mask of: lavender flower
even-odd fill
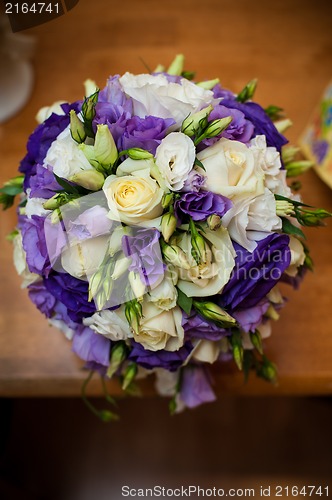
[[[204,403],[216,401],[216,396],[212,389],[211,384],[210,377],[206,368],[202,366],[197,366],[194,365],[190,366],[186,366],[182,373],[182,382],[179,397],[188,408],[194,408]]]
[[[214,214],[222,217],[232,206],[232,202],[224,196],[207,191],[202,191],[200,192],[188,192],[182,195],[181,199],[177,200],[174,205],[175,214],[181,224],[185,222],[191,217],[195,221],[201,221],[206,220],[209,216]]]
[[[135,231],[134,236],[128,236],[126,235],[122,237],[122,246],[124,254],[132,260],[129,270],[138,273],[142,282],[147,286],[153,286],[160,278],[164,274],[165,266],[163,262],[159,243],[160,233],[154,229],[140,229]]]
[[[164,350],[156,351],[151,351],[146,349],[139,343],[132,341],[132,349],[128,359],[134,361],[144,368],[149,369],[157,368],[158,367],[166,369],[170,371],[176,371],[184,362],[189,355],[192,349],[192,345],[190,342],[186,342],[178,351],[168,351]]]

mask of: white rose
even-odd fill
[[[136,225],[154,219],[162,214],[163,209],[161,203],[162,198],[164,191],[160,188],[155,180],[151,178],[148,171],[140,172],[140,176],[136,175],[131,175],[120,177],[113,175],[106,178],[103,188],[108,203],[109,209],[108,217],[113,220],[120,221],[129,225],[133,224]]]
[[[21,287],[24,288],[37,281],[42,278],[38,274],[32,273],[29,271],[26,260],[26,254],[23,248],[21,232],[17,232],[19,233],[14,237],[13,242],[13,248],[14,246],[13,255],[14,265],[18,274],[23,280]]]
[[[174,191],[178,191],[182,189],[190,171],[192,170],[195,159],[195,147],[193,141],[186,135],[180,132],[173,132],[164,138],[161,142],[156,151],[156,164],[168,188]]]
[[[183,233],[179,238],[177,245],[184,251],[191,266],[189,270],[178,268],[179,278],[177,286],[182,291],[188,296],[202,297],[214,295],[221,292],[222,289],[229,280],[232,271],[234,266],[234,260],[235,252],[230,238],[228,232],[225,228],[220,228],[215,231],[205,228],[204,236],[208,242],[206,246],[206,262],[198,265],[194,259],[191,252],[192,247],[191,242],[191,236],[187,233]]]
[[[65,271],[76,278],[85,280],[100,268],[103,261],[108,250],[109,242],[109,236],[100,236],[98,237],[85,240],[63,250],[61,257],[61,265]]]
[[[291,259],[289,267],[285,271],[285,273],[292,277],[296,276],[298,271],[298,267],[304,264],[305,259],[305,255],[304,248],[300,241],[291,234],[290,239],[289,247],[291,252]]]
[[[183,346],[184,340],[184,330],[182,326],[182,313],[180,308],[176,306],[176,307],[169,311],[165,311],[160,309],[151,302],[143,302],[143,316],[140,321],[139,331],[134,333],[134,337],[135,341],[143,345],[144,348],[152,351],[156,351],[164,349],[168,351],[177,351]]]
[[[178,294],[176,288],[170,275],[165,275],[163,281],[155,288],[149,292],[149,301],[155,304],[159,308],[167,311],[174,308],[176,304]]]
[[[90,327],[94,331],[113,341],[125,340],[129,337],[133,337],[127,320],[125,316],[124,310],[121,306],[120,308],[113,311],[107,310],[103,310],[94,314],[90,317],[83,320],[83,324]]]
[[[44,167],[48,165],[52,167],[55,174],[62,178],[68,179],[83,170],[94,170],[85,156],[71,136],[69,127],[63,131],[51,145],[44,160]]]
[[[258,135],[250,141],[250,148],[254,153],[256,160],[267,176],[277,176],[282,166],[279,153],[275,147],[268,147],[266,143],[266,137],[263,135]]]
[[[232,199],[242,195],[258,195],[263,193],[264,189],[264,172],[256,161],[254,152],[244,144],[240,142],[222,138],[213,145],[205,149],[197,154],[197,158],[203,163],[205,170],[198,168],[196,169],[206,178],[203,189],[225,196]]]
[[[276,202],[273,194],[265,187],[264,193],[254,198],[245,196],[235,199],[232,208],[222,217],[222,225],[227,228],[232,239],[251,252],[255,249],[257,245],[256,241],[263,239],[270,233],[282,228],[282,221],[276,214]]]
[[[176,128],[179,128],[184,120],[189,114],[194,113],[205,107],[214,101],[213,92],[202,88],[191,82],[186,79],[182,79],[180,83],[174,83],[168,82],[167,78],[163,75],[152,75],[146,74],[134,75],[126,72],[119,80],[123,90],[127,95],[133,99],[134,110],[134,114],[143,118],[148,115],[157,116],[164,119],[169,118],[173,118],[176,123]]]

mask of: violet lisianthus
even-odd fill
[[[174,202],[174,208],[177,219],[182,223],[187,222],[190,217],[195,221],[201,221],[206,220],[209,216],[214,215],[221,217],[232,207],[232,202],[224,196],[207,191],[201,191],[199,192],[187,192],[181,196],[181,198]]]

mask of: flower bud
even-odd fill
[[[282,147],[281,157],[284,164],[286,165],[294,160],[295,157],[300,150],[300,148],[292,146],[286,146]]]
[[[171,75],[181,75],[184,65],[184,55],[182,54],[178,54],[174,59],[170,65],[167,70],[167,73]]]
[[[185,270],[189,270],[190,269],[190,265],[188,261],[187,257],[185,253],[181,248],[176,245],[169,245],[165,243],[163,244],[162,242],[162,250],[163,254],[167,261],[174,265],[174,266],[179,267]]]
[[[265,316],[266,316],[271,319],[276,321],[278,320],[280,316],[278,312],[276,310],[272,304],[270,304],[265,314]]]
[[[84,82],[85,95],[88,96],[89,96],[97,92],[98,91],[98,87],[96,83],[91,79],[86,79]]]
[[[182,133],[186,134],[187,136],[192,137],[196,132],[200,125],[201,120],[205,118],[209,115],[213,108],[213,107],[214,106],[210,105],[209,106],[196,113],[190,115],[183,121],[181,129]]]
[[[153,73],[156,73],[165,72],[165,68],[166,69],[164,65],[160,64],[158,64],[154,70]]]
[[[69,180],[91,191],[99,191],[102,187],[104,183],[104,177],[102,173],[95,170],[84,170],[72,176]]]
[[[177,224],[177,220],[175,216],[175,215],[170,212],[168,212],[162,216],[161,225],[161,231],[165,241],[168,243],[170,238],[174,232],[176,228]]]
[[[265,357],[264,357],[262,365],[259,369],[258,371],[258,375],[268,381],[273,383],[274,385],[277,381],[277,371],[276,366],[272,363]]]
[[[243,364],[244,350],[242,344],[242,338],[240,332],[236,331],[229,338],[232,349],[232,352],[234,360],[239,370],[243,370]]]
[[[204,133],[205,138],[211,138],[220,135],[229,125],[232,121],[232,116],[227,117],[215,120],[209,123]]]
[[[56,194],[43,203],[43,208],[46,210],[54,210],[60,207],[63,203],[62,197],[57,194]]]
[[[113,230],[109,240],[109,255],[112,257],[119,251],[122,249],[122,238],[126,233],[127,235],[127,230],[125,226],[119,225]]]
[[[219,78],[218,78],[210,80],[198,82],[197,85],[198,86],[206,90],[210,90],[216,85],[220,82]]]
[[[221,227],[221,217],[215,214],[213,214],[209,216],[207,220],[208,227],[213,231],[217,230],[218,229]]]
[[[299,161],[291,162],[286,165],[287,177],[293,177],[298,176],[302,174],[314,166],[314,162],[307,160],[302,160],[304,161]]]
[[[138,369],[137,364],[132,362],[127,367],[124,376],[122,384],[122,389],[125,390],[128,388],[135,378],[137,374]]]
[[[327,211],[323,209],[317,209],[313,210],[302,210],[300,216],[297,213],[298,219],[298,220],[302,225],[307,226],[319,226],[323,225],[322,220],[324,219],[332,216],[332,213]]]
[[[83,143],[86,138],[86,134],[83,122],[79,119],[75,111],[71,109],[70,114],[70,130],[72,138],[78,143]]]
[[[98,97],[99,91],[96,91],[88,97],[87,96],[82,106],[82,112],[84,119],[84,121],[92,122],[95,116],[95,106],[98,99]]]
[[[133,292],[137,300],[142,301],[144,295],[146,291],[146,287],[144,283],[143,284],[141,280],[139,274],[134,272],[135,271],[130,271],[128,275],[129,282],[131,286]]]
[[[258,330],[255,330],[255,332],[250,332],[250,338],[251,342],[260,354],[263,354],[263,349],[261,336]]]
[[[144,160],[153,158],[153,154],[146,150],[139,148],[131,148],[121,153],[126,153],[129,157],[130,158],[134,160]]]
[[[111,351],[110,362],[110,364],[107,370],[106,376],[111,379],[113,375],[114,375],[121,365],[126,358],[126,353],[127,351],[125,343],[120,341],[120,342],[115,343],[115,344]]]
[[[201,263],[206,263],[206,254],[207,256],[206,247],[206,243],[203,237],[200,233],[196,232],[196,234],[192,234],[191,239],[191,245],[192,247],[191,252],[193,257],[198,265]]]
[[[128,301],[125,305],[125,315],[128,322],[131,327],[135,333],[138,333],[139,329],[140,321],[140,319],[142,315],[142,311],[141,309],[139,310],[137,306],[138,302],[134,300],[130,301]]]
[[[205,301],[193,301],[193,305],[200,315],[209,320],[215,322],[220,326],[225,328],[235,326],[237,321],[225,311],[213,302]]]
[[[167,209],[172,203],[173,205],[174,199],[174,194],[172,193],[166,193],[163,195],[162,202],[162,207],[163,209]]]
[[[274,122],[275,127],[277,128],[278,132],[282,134],[283,133],[294,124],[292,122],[290,119],[284,119],[276,122]]]
[[[276,200],[276,215],[280,217],[282,217],[294,215],[294,208],[293,204],[285,200]]]
[[[120,278],[128,269],[131,262],[131,259],[123,255],[122,257],[117,258],[116,262],[115,263],[113,272],[111,276],[112,280],[116,280]]]
[[[118,157],[118,153],[117,148],[112,135],[107,125],[97,125],[97,131],[95,139],[94,149],[96,158],[99,163],[103,166],[108,166],[114,164]]]
[[[257,85],[257,79],[254,79],[249,82],[237,96],[236,99],[239,102],[245,102],[251,99],[252,99],[253,96],[255,92]]]

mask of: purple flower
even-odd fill
[[[56,298],[47,290],[42,280],[36,283],[31,284],[28,288],[28,292],[30,299],[35,305],[45,316],[49,318],[53,315],[56,302]]]
[[[96,310],[94,301],[88,302],[88,282],[76,278],[66,273],[59,273],[54,271],[46,278],[44,278],[44,283],[47,290],[59,301],[67,307],[69,318],[76,323],[81,323],[83,318],[91,316]]]
[[[262,323],[264,314],[265,314],[270,304],[267,299],[264,299],[256,305],[252,307],[244,309],[238,309],[232,312],[232,316],[237,320],[240,325],[242,330],[246,332],[251,332],[255,331],[258,326]]]
[[[103,336],[94,332],[88,327],[79,326],[77,329],[73,338],[72,349],[80,358],[88,362],[93,363],[107,367],[109,364],[110,355],[111,341]]]
[[[217,105],[212,111],[209,116],[209,122],[230,116],[232,117],[232,121],[228,127],[219,135],[215,137],[209,139],[205,139],[203,142],[205,145],[210,146],[223,137],[227,139],[234,140],[246,143],[252,138],[254,131],[254,125],[249,121],[245,117],[244,113],[236,109],[228,108],[222,105]]]
[[[296,275],[294,276],[289,276],[288,274],[284,273],[282,276],[281,281],[290,285],[296,290],[299,289],[300,286],[308,270],[308,268],[304,266],[300,266]]]
[[[183,363],[189,355],[192,349],[192,346],[190,342],[186,342],[178,351],[168,351],[164,350],[156,351],[151,351],[146,349],[140,344],[132,340],[132,349],[128,359],[135,362],[146,369],[151,369],[159,367],[172,371],[176,371]]]
[[[153,286],[164,273],[165,267],[162,258],[159,242],[160,232],[155,229],[137,229],[133,236],[122,236],[122,246],[124,254],[132,259],[129,270],[138,273],[142,282],[147,286]]]
[[[227,89],[223,88],[222,88],[220,84],[217,84],[212,90],[215,98],[218,98],[235,99],[236,95],[231,91]]]
[[[182,325],[185,332],[186,338],[190,339],[197,338],[215,341],[219,340],[228,334],[227,330],[220,328],[213,323],[206,320],[201,316],[195,312],[190,314],[190,316],[183,312]]]
[[[207,191],[202,191],[200,192],[187,192],[178,200],[174,204],[174,208],[177,219],[182,223],[186,222],[190,216],[195,221],[202,221],[207,219],[211,215],[215,214],[221,217],[232,207],[232,202],[224,196]]]
[[[181,191],[184,192],[198,192],[203,185],[205,181],[205,177],[199,173],[194,169],[192,169],[189,173],[187,178]]]
[[[79,101],[72,104],[64,104],[61,106],[66,115],[58,115],[54,113],[46,120],[36,128],[29,138],[27,146],[27,153],[20,164],[19,171],[25,174],[24,186],[25,190],[30,186],[30,176],[36,174],[37,166],[38,164],[42,164],[49,148],[58,135],[68,126],[70,121],[69,114],[70,110],[73,109],[78,112],[82,104]]]
[[[22,233],[22,237],[23,247],[26,253],[26,258],[28,267],[31,272],[46,276],[48,276],[51,268],[47,247],[44,228],[45,218],[38,216],[32,216],[31,218],[23,217],[20,218],[20,226]]]
[[[169,127],[176,122],[172,119],[165,119],[149,116],[142,118],[135,116],[127,120],[127,121],[122,134],[117,140],[117,146],[119,151],[121,151],[136,147],[144,149],[154,154],[161,141],[166,135]]]
[[[206,368],[202,366],[188,365],[183,369],[181,387],[179,397],[188,408],[194,408],[204,403],[216,401],[216,396],[212,389],[209,373]]]
[[[285,269],[289,266],[291,256],[289,246],[289,236],[274,233],[262,240],[257,242],[257,248],[251,253],[236,243],[233,243],[237,255],[235,261],[235,265],[230,279],[223,290],[222,295],[217,298],[217,302],[223,307],[226,307],[233,311],[239,308],[250,308],[256,306],[268,293],[280,279]]]
[[[112,221],[107,216],[108,210],[100,205],[96,205],[85,210],[73,221],[68,221],[68,226],[67,230],[70,238],[81,240],[97,237],[109,233],[112,226]],[[83,209],[83,204],[79,209]]]
[[[260,135],[265,135],[266,139],[267,145],[274,147],[280,152],[282,146],[288,142],[286,138],[281,134],[278,131],[270,118],[262,107],[256,103],[250,102],[241,103],[231,98],[226,98],[221,101],[221,105],[232,110],[236,109],[242,112],[247,120],[254,125],[254,132],[253,136]]]
[[[36,165],[35,175],[30,176],[30,189],[31,187],[30,197],[37,197],[47,199],[51,198],[56,192],[61,188],[55,179],[54,175],[50,167],[46,168],[39,164]]]

